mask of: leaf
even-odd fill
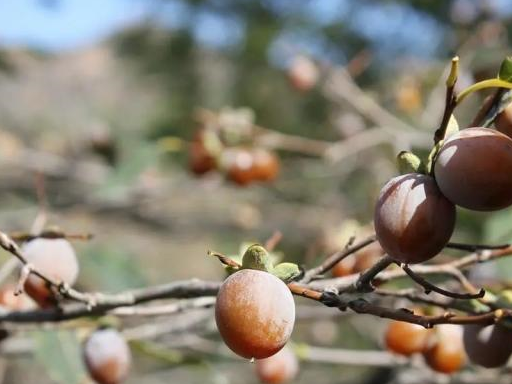
[[[498,78],[505,81],[512,81],[512,58],[511,56],[507,56],[502,62],[499,69]]]
[[[298,266],[293,263],[286,262],[276,265],[272,271],[272,274],[280,279],[285,282],[289,282],[300,276],[302,272]]]
[[[54,331],[46,330],[39,332],[34,332],[32,336],[35,346],[35,356],[37,361],[42,364],[51,378],[58,383],[67,384],[79,384],[83,382],[86,377],[86,374],[82,360],[81,349],[81,345],[74,331]]]

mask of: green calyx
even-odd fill
[[[243,255],[241,269],[252,269],[264,271],[272,274],[286,283],[291,281],[301,275],[301,271],[297,264],[287,262],[278,264],[274,267],[269,254],[265,248],[258,244],[254,244],[249,246]]]
[[[406,151],[401,151],[397,156],[398,167],[401,174],[416,173],[424,173],[425,168],[420,158],[413,153]]]

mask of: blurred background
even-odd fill
[[[348,226],[356,237],[370,230],[374,200],[382,184],[397,173],[394,158],[398,151],[412,148],[426,155],[444,108],[444,81],[449,60],[456,53],[462,58],[458,88],[496,75],[500,62],[510,51],[512,7],[509,0],[398,1],[344,0],[293,1],[279,0],[21,0],[0,2],[0,225],[4,231],[29,230],[43,206],[49,223],[73,233],[94,233],[92,242],[75,242],[81,266],[78,288],[112,292],[187,278],[220,279],[225,275],[219,263],[205,255],[208,248],[234,255],[244,241],[264,241],[278,229],[284,236],[278,247],[287,260],[311,266],[345,244]],[[263,131],[262,146],[273,147],[280,159],[280,174],[274,182],[240,186],[227,180],[223,172],[210,172],[198,178],[190,170],[189,149],[197,130],[218,113],[240,115]],[[186,360],[173,333],[180,332],[180,319],[158,319],[176,326],[159,339],[166,352],[135,351],[135,366],[126,383],[257,383],[251,364],[219,353],[196,352],[200,359]],[[87,383],[77,355],[63,360],[59,349],[74,348],[65,332],[29,330],[22,334],[29,346],[5,354],[1,361],[2,383]],[[298,323],[292,339],[298,344],[360,349],[381,349],[379,330],[383,321],[361,316],[342,319],[323,311]],[[512,240],[511,209],[489,215],[460,210],[455,241],[500,242]],[[393,378],[392,370],[321,363],[304,363],[297,383],[384,383]],[[485,94],[470,97],[455,113],[461,126],[468,126]],[[209,312],[196,314],[207,342],[218,342]],[[511,263],[501,262],[499,273],[512,273]]]

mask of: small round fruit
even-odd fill
[[[377,239],[384,250],[395,260],[405,263],[421,263],[435,256],[442,250],[449,240],[454,230],[456,212],[453,204],[442,195],[433,178],[422,174],[412,173],[393,178],[381,190],[374,213],[374,223]]]
[[[24,295],[15,295],[16,287],[12,285],[6,285],[0,289],[0,306],[8,310],[16,311],[25,310],[31,308],[34,304],[31,299]]]
[[[34,265],[37,270],[60,281],[73,285],[78,277],[79,267],[75,253],[70,243],[64,239],[53,239],[37,238],[25,243],[22,247],[22,253],[26,257],[28,262]],[[55,296],[51,289],[47,286],[46,282],[34,274],[30,274],[25,284],[24,288],[27,294],[42,307],[49,307],[55,305]]]
[[[291,84],[295,89],[299,91],[304,92],[311,90],[316,84],[318,80],[319,76],[319,71],[316,65],[312,60],[305,56],[296,56],[293,60],[288,70],[288,77]]]
[[[332,269],[332,275],[335,277],[342,277],[350,275],[356,272],[355,270],[356,260],[356,254],[352,254],[335,264],[333,268]]]
[[[429,345],[427,349],[423,353],[426,363],[434,370],[441,373],[450,374],[460,370],[466,361],[466,357],[462,340],[462,326],[450,324],[443,324],[436,326],[435,331],[430,336],[432,339],[428,341]]]
[[[216,323],[223,340],[230,349],[242,357],[260,359],[270,357],[279,351],[287,342],[292,332],[295,319],[295,305],[292,295],[286,285],[276,277],[269,273],[257,270],[243,269],[229,276],[222,285],[217,296],[215,311]]]
[[[258,148],[253,151],[253,170],[255,178],[261,181],[271,181],[275,180],[279,172],[280,165],[278,157],[273,153],[269,151],[264,149]]]
[[[512,140],[504,134],[491,129],[478,127],[465,129],[449,137],[443,145],[437,157],[435,165],[435,177],[440,189],[445,196],[455,204],[465,208],[480,211],[491,211],[506,208],[512,204]]]
[[[85,363],[90,376],[99,384],[119,384],[127,376],[131,363],[131,352],[124,338],[115,329],[101,329],[92,333],[86,341],[84,345],[83,352]]]
[[[299,363],[297,358],[293,351],[289,347],[285,347],[274,355],[265,359],[256,360],[255,365],[256,373],[261,382],[268,384],[283,384],[292,381],[297,376],[299,369]]]
[[[374,265],[385,253],[381,246],[378,242],[374,242],[356,253],[356,262],[354,268],[354,272],[362,272],[368,269]]]
[[[209,172],[216,169],[216,161],[214,157],[209,153],[204,144],[203,132],[199,131],[195,136],[192,142],[189,147],[189,166],[191,171],[195,174],[199,176]]]
[[[245,186],[257,180],[254,170],[254,158],[253,154],[250,150],[243,148],[230,148],[223,152],[221,161],[224,167],[227,171],[227,178],[231,181],[241,186]]]
[[[464,326],[463,342],[466,353],[472,363],[488,368],[495,368],[505,365],[512,353],[512,329],[510,329],[498,324],[485,326],[477,324],[472,324]]]
[[[406,356],[410,356],[415,353],[423,352],[426,349],[428,337],[431,330],[427,329],[420,325],[399,321],[391,321],[388,326],[385,336],[385,342],[387,349],[395,353]]]
[[[512,138],[512,103],[511,103],[500,113],[499,113],[494,122],[496,129],[502,133]]]

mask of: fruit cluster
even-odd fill
[[[244,110],[228,110],[220,113],[215,124],[206,124],[197,131],[189,148],[189,168],[196,176],[201,176],[212,171],[217,170],[224,174],[228,180],[240,186],[246,186],[255,182],[271,182],[278,176],[280,165],[279,159],[275,153],[267,149],[257,146],[254,142],[252,115],[243,114]]]

